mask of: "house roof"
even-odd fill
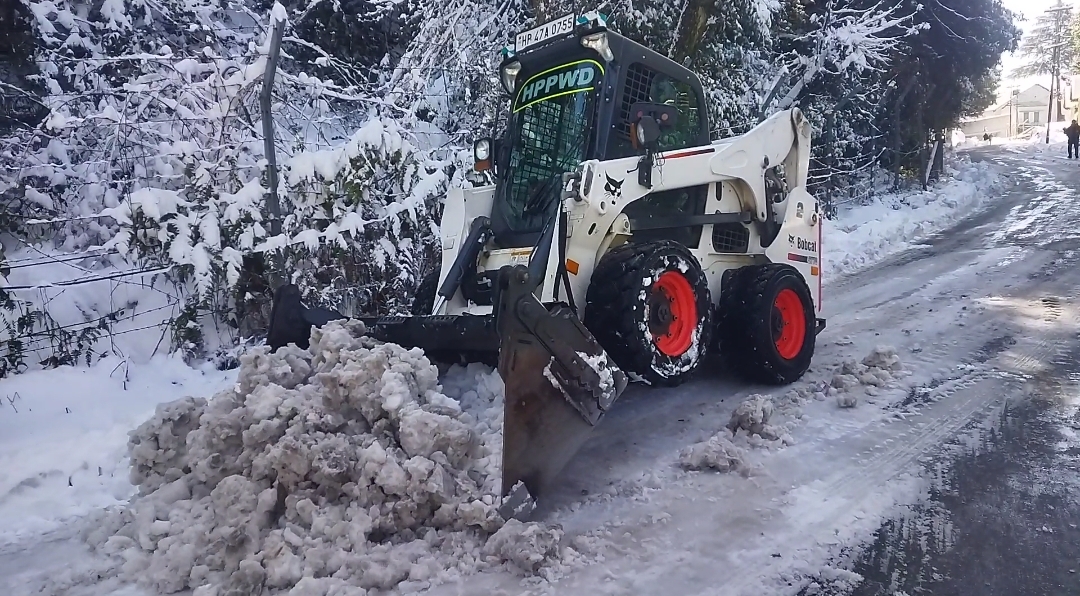
[[[1009,105],[1009,99],[1006,100],[998,104],[984,112],[984,115],[988,115],[994,112],[1006,109]],[[1048,94],[1049,90],[1047,87],[1041,84],[1034,84],[1019,92],[1019,95],[1024,95],[1037,88]]]

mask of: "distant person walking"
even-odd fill
[[[1069,159],[1075,159],[1080,157],[1080,125],[1074,118],[1069,127],[1065,128],[1063,132],[1067,135],[1068,145],[1068,155]]]

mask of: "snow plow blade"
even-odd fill
[[[382,341],[394,343],[407,348],[419,347],[437,361],[443,355],[448,362],[457,361],[456,355],[476,356],[491,360],[498,351],[499,339],[491,316],[473,315],[353,317],[364,324],[368,335]],[[301,292],[297,286],[289,284],[280,287],[275,293],[268,332],[267,344],[274,350],[292,343],[305,350],[309,345],[309,338],[313,327],[321,327],[331,320],[344,320],[350,318],[329,309],[305,307],[301,301]]]
[[[500,271],[495,322],[500,340],[498,369],[505,386],[502,474],[503,517],[523,519],[531,512],[535,500],[541,498],[553,480],[587,440],[593,429],[627,385],[626,375],[612,361],[571,309],[560,305],[545,307],[534,295],[529,271],[521,265]]]

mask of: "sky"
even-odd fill
[[[1011,53],[1005,53],[1002,57],[1002,81],[998,89],[998,95],[999,101],[1006,101],[1010,89],[1015,87],[1022,90],[1036,83],[1048,86],[1050,82],[1048,76],[1014,79],[1010,78],[1010,72],[1023,63],[1019,56]],[[1019,16],[1018,24],[1026,33],[1033,28],[1036,18],[1043,12],[1055,4],[1057,0],[1003,0],[1003,5]],[[1064,0],[1065,5],[1077,6],[1076,1]]]

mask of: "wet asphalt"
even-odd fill
[[[881,525],[872,544],[833,565],[862,576],[823,579],[800,592],[800,596],[1055,596],[1080,595],[1080,411],[1080,337],[1056,345],[1056,355],[1037,372],[1024,380],[1022,391],[1010,396],[1004,409],[989,420],[975,421],[923,469],[929,486],[926,500]],[[1078,229],[1053,225],[1068,232],[1038,238],[1039,249],[1059,251],[1066,267],[1080,269]],[[1080,188],[1080,163],[1051,159],[1040,164],[1073,189]],[[974,217],[981,223],[1004,216],[1009,204]],[[1056,220],[1080,218],[1080,194],[1076,195],[1075,212],[1055,215]],[[1080,298],[1075,294],[1062,296],[1064,308],[1080,307]],[[1000,159],[1000,149],[976,152],[975,159]],[[1040,190],[1034,185],[1025,200],[1038,201]],[[957,226],[957,233],[972,228],[973,222]],[[947,232],[936,248],[951,243]]]

